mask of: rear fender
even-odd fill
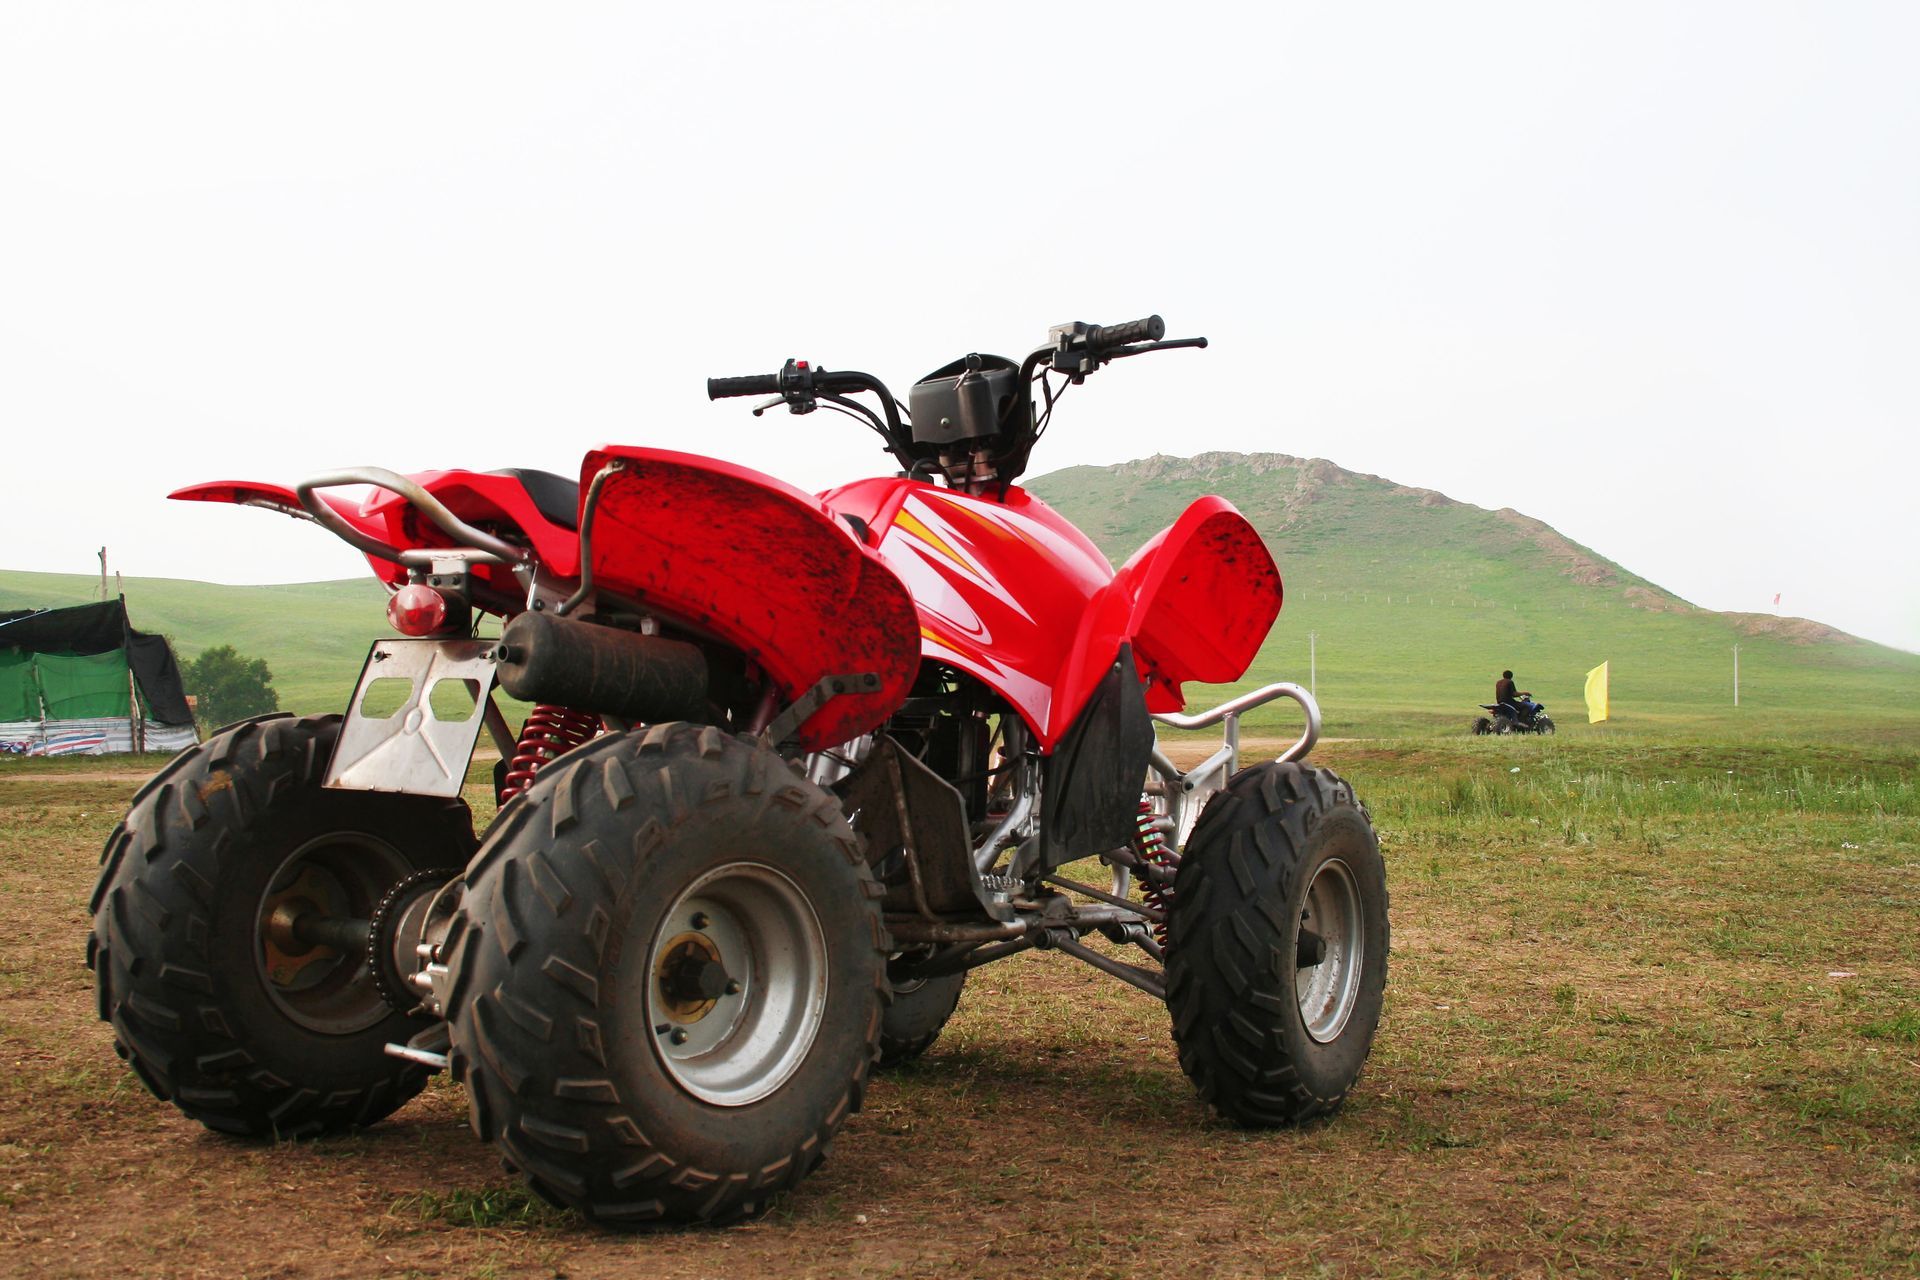
[[[919,661],[919,634],[913,602],[895,573],[818,499],[758,471],[709,458],[663,450],[607,446],[591,452],[582,465],[583,487],[611,460],[625,463],[603,486],[590,535],[594,583],[644,600],[666,615],[697,626],[735,647],[765,672],[787,704],[798,699],[823,677],[870,672],[880,677],[876,691],[835,696],[803,723],[797,738],[809,750],[837,745],[878,726],[906,695]]]
[[[313,519],[291,488],[267,482],[234,480],[224,480],[186,486],[167,494],[173,500],[222,503],[263,508],[303,519]],[[321,493],[320,498],[350,524],[371,536],[394,545],[387,521],[368,516],[362,503],[349,501],[332,493]],[[407,574],[401,565],[369,554],[367,559],[376,576],[390,586],[404,582]]]
[[[296,494],[290,488],[266,482],[229,480],[202,483],[177,489],[166,495],[173,500],[211,502],[260,507],[302,517],[307,515]]]
[[[451,469],[409,475],[462,519],[477,525],[509,525],[519,530],[543,567],[563,579],[578,574],[578,536],[543,517],[517,478]],[[427,548],[451,545],[445,535],[417,512],[401,495],[377,487],[358,497],[342,496],[351,490],[322,490],[319,498],[359,531],[396,548]],[[184,487],[167,495],[176,500],[218,502],[260,507],[309,518],[294,489],[259,481],[215,481]],[[524,594],[504,566],[482,565],[474,571],[510,598]],[[392,587],[407,581],[407,571],[397,563],[369,554],[367,558],[377,577]]]
[[[508,525],[519,530],[543,569],[556,577],[571,578],[579,573],[579,545],[577,533],[544,517],[520,480],[513,476],[455,470],[414,473],[408,476],[440,501],[456,516],[479,527]],[[383,489],[372,489],[357,507],[363,519],[378,521],[398,546],[425,547],[452,545],[444,533],[422,517],[402,495]],[[497,570],[502,582],[512,581],[506,569],[496,566],[481,566]]]

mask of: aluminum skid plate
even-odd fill
[[[496,677],[492,640],[379,640],[374,643],[355,689],[323,784],[326,788],[458,797]],[[376,711],[399,705],[384,716],[366,714],[370,690],[383,681],[405,681],[410,687],[402,697],[393,685],[382,685],[374,703]],[[436,700],[444,713],[464,707],[465,719],[436,718]],[[445,681],[463,687],[434,698],[434,690]]]

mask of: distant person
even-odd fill
[[[1523,722],[1531,722],[1538,705],[1533,702],[1531,693],[1527,691],[1516,691],[1512,670],[1504,670],[1501,677],[1496,683],[1496,703],[1509,709],[1515,718]]]

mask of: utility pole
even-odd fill
[[[1310,693],[1317,701],[1317,658],[1316,649],[1317,633],[1309,631],[1310,666]]]
[[[100,565],[100,598],[103,602],[108,599],[106,554],[107,549],[103,546],[97,552]]]
[[[1739,702],[1739,646],[1737,642],[1733,647],[1733,705],[1738,708]]]

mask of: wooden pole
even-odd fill
[[[130,706],[129,714],[130,734],[130,750],[135,753],[142,753],[144,749],[144,725],[141,711],[138,686],[129,655],[128,664]]]

